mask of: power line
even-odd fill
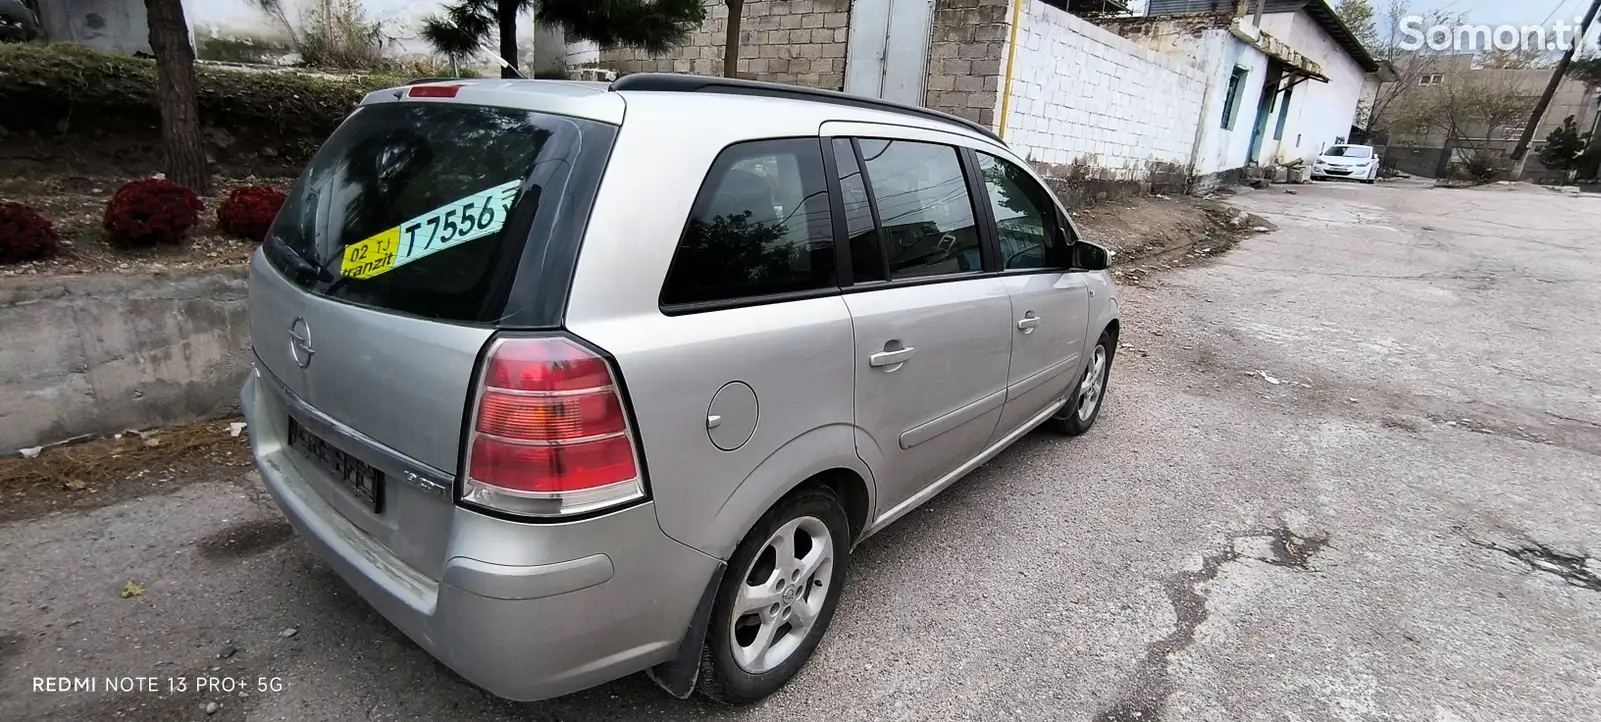
[[[1554,16],[1564,7],[1568,4],[1568,0],[1558,0],[1556,5],[1541,24],[1543,26],[1548,25]]]

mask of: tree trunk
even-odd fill
[[[181,0],[145,0],[150,45],[156,57],[158,70],[158,102],[162,123],[164,170],[168,178],[203,195],[210,194],[211,184],[199,124],[193,49],[190,42]]]
[[[741,18],[743,6],[743,0],[725,0],[728,10],[728,17],[726,26],[724,62],[723,77],[733,78],[737,77],[737,72]]]
[[[520,78],[518,71],[517,20],[520,3],[516,0],[500,0],[497,7],[497,15],[499,34],[499,50],[501,56],[510,67],[502,67],[501,78]]]

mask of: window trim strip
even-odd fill
[[[1000,259],[998,229],[993,214],[992,200],[982,176],[976,151],[970,148],[963,147],[959,149],[960,160],[967,183],[969,195],[974,202],[974,211],[981,247],[981,257],[984,270],[991,273],[998,273],[1006,269]]]
[[[833,142],[831,138],[819,136],[818,140],[824,174],[833,235],[836,271],[836,285],[842,288],[851,285],[854,279],[853,260],[850,235],[843,205],[843,193],[837,159],[834,153]]]
[[[877,203],[877,198],[871,182],[871,178],[865,165],[865,158],[860,147],[859,140],[854,137],[846,138],[852,147],[858,171],[861,177],[871,217],[874,224],[881,264],[880,268],[883,277],[877,280],[891,283],[894,279],[890,271],[887,244],[888,237],[883,226]],[[855,285],[853,277],[851,285]]]

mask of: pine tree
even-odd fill
[[[473,56],[495,33],[499,38],[499,55],[510,68],[503,68],[502,77],[516,77],[514,69],[518,67],[517,20],[522,12],[531,10],[537,22],[563,27],[569,34],[607,47],[618,46],[639,47],[655,52],[663,51],[680,42],[705,19],[705,9],[701,0],[459,0],[445,8],[444,14],[431,17],[424,22],[422,35],[438,53],[457,59]]]
[[[1570,115],[1563,122],[1562,126],[1552,131],[1546,139],[1544,147],[1540,150],[1539,159],[1548,168],[1568,171],[1576,168],[1579,157],[1584,153],[1589,140],[1588,134],[1581,135],[1576,124],[1575,117]]]
[[[168,178],[203,195],[210,194],[211,182],[200,130],[195,71],[195,54],[191,43],[181,0],[145,0],[150,45],[157,61],[158,77],[157,99],[161,118],[161,131],[163,146],[164,171]]]

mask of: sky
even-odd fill
[[[1424,15],[1435,10],[1444,10],[1451,13],[1466,13],[1471,23],[1492,25],[1505,24],[1547,24],[1547,17],[1552,22],[1561,19],[1570,24],[1577,18],[1581,18],[1588,7],[1588,0],[1408,0],[1414,13]],[[1369,0],[1376,10],[1387,5],[1387,0]]]

